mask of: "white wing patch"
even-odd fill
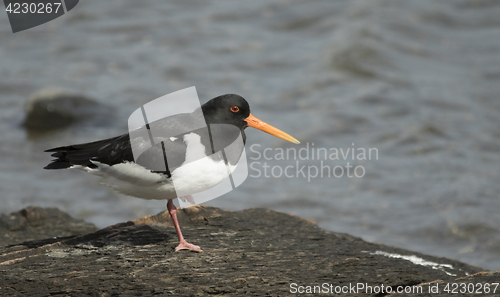
[[[171,180],[162,174],[154,173],[140,165],[133,162],[128,162],[117,164],[110,166],[106,164],[94,161],[91,162],[98,166],[98,171],[90,172],[102,177],[101,183],[112,188],[114,190],[123,194],[145,199],[152,199],[159,200],[176,198],[175,190],[171,181]]]

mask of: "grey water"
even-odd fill
[[[142,200],[117,194],[99,185],[97,177],[74,170],[47,171],[42,169],[51,159],[43,150],[57,146],[97,140],[127,132],[127,117],[142,105],[165,94],[195,85],[202,102],[225,93],[237,93],[249,101],[253,115],[289,133],[301,141],[300,145],[291,144],[250,128],[246,130],[249,177],[240,187],[208,204],[230,210],[263,207],[296,215],[315,221],[324,229],[347,233],[367,240],[454,259],[492,270],[500,270],[500,6],[500,0],[430,0],[408,1],[395,0],[227,1],[176,0],[172,1],[84,0],[66,15],[36,28],[12,34],[6,13],[0,12],[0,213],[9,213],[30,205],[58,208],[100,227],[163,211],[166,202]],[[105,125],[83,123],[43,134],[29,133],[20,126],[24,116],[24,105],[30,94],[45,87],[56,87],[92,98],[110,107],[112,121]],[[338,158],[303,156],[281,157],[279,148],[312,153],[322,147],[330,152],[354,150],[356,154]],[[340,174],[349,167],[358,167],[357,176]],[[370,148],[377,152],[369,158],[357,154]]]

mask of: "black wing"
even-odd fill
[[[153,122],[148,126],[154,130],[158,131],[167,130],[167,135],[176,131],[187,131],[172,137],[156,137],[151,147],[145,151],[135,161],[133,155],[129,133],[115,137],[89,143],[59,147],[47,150],[44,152],[53,152],[52,156],[56,158],[43,169],[61,169],[68,168],[74,165],[79,165],[91,168],[98,168],[90,161],[96,161],[110,166],[128,161],[137,163],[154,172],[163,172],[169,176],[171,172],[183,164],[186,157],[186,145],[183,140],[184,135],[193,132],[199,135],[201,142],[205,147],[205,155],[210,155],[224,148],[235,140],[243,131],[231,125],[214,126],[211,136],[208,128],[195,128],[190,114],[179,114]],[[236,152],[234,157],[230,158],[230,164],[236,164],[243,148],[245,135],[243,133],[243,142]],[[149,138],[145,139],[140,135],[134,137],[133,142],[151,143]],[[217,141],[211,141],[213,137]]]
[[[90,161],[97,161],[111,166],[117,164],[127,161],[134,162],[134,158],[130,140],[130,135],[127,133],[119,136],[93,142],[59,147],[47,150],[44,152],[54,152],[51,156],[56,158],[51,163],[44,167],[44,169],[63,169],[68,168],[74,165],[79,165],[91,168],[97,168],[97,166]],[[189,114],[179,114],[156,121],[146,126],[156,129],[170,129],[170,131],[177,129],[182,131],[188,131],[190,128],[185,126],[192,122]],[[159,161],[156,155],[163,157],[163,153],[158,154],[159,142],[158,146],[154,145],[149,149],[153,151],[146,155],[150,157],[154,154],[154,161]],[[135,136],[134,141],[150,143],[150,139],[143,139],[142,135]],[[175,156],[174,160],[184,161],[184,155],[180,156]],[[181,147],[184,145],[181,138]],[[180,166],[180,164],[175,164],[175,167]],[[184,153],[181,148],[182,155]],[[179,146],[178,141],[176,146]],[[146,159],[144,155],[143,159]]]
[[[134,161],[130,142],[129,133],[120,136],[98,141],[82,144],[58,147],[44,151],[47,152],[55,152],[51,156],[57,158],[43,168],[45,169],[61,169],[68,168],[74,165],[79,165],[91,168],[95,168],[98,167],[91,162],[92,160],[111,165],[121,163],[125,161]]]

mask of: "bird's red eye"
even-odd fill
[[[237,106],[232,106],[231,109],[232,112],[238,112],[239,111],[239,107]]]

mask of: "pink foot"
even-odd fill
[[[183,241],[179,243],[179,244],[175,249],[176,252],[182,250],[188,250],[196,252],[203,252],[203,251],[200,247],[189,243],[185,241]]]

